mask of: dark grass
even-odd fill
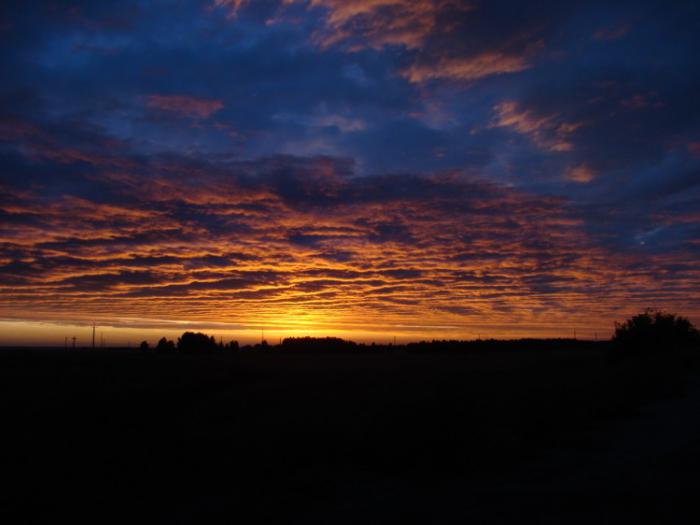
[[[682,492],[695,486],[698,461],[694,451],[678,451],[653,468],[665,477],[640,483],[636,471],[629,471],[630,479],[567,485],[577,472],[563,472],[551,458],[552,450],[596,453],[589,441],[590,432],[605,432],[614,422],[634,417],[641,407],[655,400],[683,398],[688,375],[694,373],[695,358],[644,357],[614,362],[606,345],[587,344],[572,348],[481,350],[459,353],[382,353],[291,355],[281,352],[197,355],[157,355],[125,350],[74,351],[17,349],[0,351],[3,438],[2,471],[12,487],[1,495],[4,513],[25,516],[28,522],[52,523],[63,517],[101,522],[140,519],[161,523],[216,521],[282,523],[521,522],[582,522],[607,516],[635,519],[656,512],[664,518],[681,504]],[[540,465],[554,481],[536,487],[518,484],[530,465]]]

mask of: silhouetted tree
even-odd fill
[[[687,318],[664,312],[647,309],[646,311],[633,317],[622,323],[615,323],[616,328],[613,341],[618,348],[630,353],[659,353],[700,346],[700,333]]]
[[[175,344],[174,342],[163,337],[159,341],[156,347],[156,351],[159,353],[171,353],[175,351]]]
[[[228,346],[229,350],[236,352],[239,351],[239,342],[234,340],[230,342]]]
[[[267,341],[268,340],[263,340],[259,343],[255,344],[252,348],[256,350],[263,350],[265,351],[270,349],[271,348]]]
[[[139,347],[141,351],[148,351],[150,348],[149,343],[146,341],[142,341]]]
[[[353,342],[334,337],[317,338],[311,337],[291,337],[283,340],[279,348],[284,351],[289,352],[314,353],[323,353],[334,352],[353,351],[357,349],[358,345]]]
[[[217,350],[218,346],[213,336],[209,337],[202,333],[186,332],[178,339],[177,346],[178,350],[185,353],[191,353],[212,352]]]

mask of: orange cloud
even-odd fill
[[[322,9],[325,13],[323,26],[312,34],[312,39],[321,49],[343,44],[350,52],[368,48],[381,49],[387,46],[400,46],[418,53],[414,63],[401,71],[401,75],[414,84],[436,79],[446,79],[471,81],[494,75],[520,72],[532,67],[529,57],[536,48],[541,47],[541,42],[522,43],[522,36],[505,43],[505,47],[467,53],[457,50],[442,50],[430,45],[432,40],[447,33],[458,31],[460,15],[475,9],[470,3],[452,0],[285,0],[283,6],[303,2],[311,9]],[[247,2],[243,0],[217,0],[216,5],[226,5],[234,16]]]
[[[570,141],[570,136],[584,124],[576,122],[564,122],[559,114],[538,115],[529,110],[520,108],[514,101],[503,101],[494,107],[495,116],[490,126],[491,128],[502,127],[509,128],[518,133],[530,137],[535,144],[542,149],[550,151],[564,152],[573,150],[573,145]]]
[[[164,95],[154,94],[148,96],[146,104],[148,108],[154,109],[174,114],[181,117],[199,118],[204,119],[223,108],[224,106],[221,100],[200,98],[183,95]]]
[[[241,8],[245,5],[249,3],[249,0],[214,0],[213,5],[214,7],[227,9],[231,18],[235,18]]]
[[[321,47],[328,47],[342,42],[351,41],[353,49],[360,49],[365,47],[380,48],[389,45],[401,45],[411,49],[419,48],[432,33],[438,30],[438,15],[447,9],[469,9],[463,2],[457,3],[450,0],[427,1],[423,0],[313,0],[308,4],[313,8],[323,8],[328,12],[325,19],[326,27],[315,34],[314,38]],[[297,3],[301,0],[285,0],[286,4]]]
[[[596,173],[590,168],[584,165],[581,165],[573,167],[567,169],[564,175],[564,179],[574,182],[585,184],[589,183],[595,179]]]
[[[476,80],[488,76],[519,72],[527,69],[531,66],[524,57],[516,56],[509,56],[500,52],[484,52],[483,54],[472,57],[443,57],[434,62],[413,65],[403,70],[401,74],[414,84],[430,80],[443,78],[459,80]]]

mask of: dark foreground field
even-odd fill
[[[641,520],[662,523],[696,522],[700,464],[700,404],[692,361],[637,357],[620,363],[610,363],[604,346],[568,350],[471,352],[461,355],[282,355],[278,354],[162,355],[121,351],[5,350],[0,353],[3,476],[9,483],[0,501],[4,513],[18,523],[56,523],[66,518],[96,523],[141,520],[157,523],[198,523],[202,522],[338,524],[365,523],[619,523]]]

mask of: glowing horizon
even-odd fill
[[[276,344],[287,337],[337,337],[354,342],[383,344],[392,343],[401,344],[437,340],[517,339],[524,338],[576,338],[582,340],[608,340],[612,333],[612,326],[603,327],[600,331],[592,329],[563,329],[559,327],[533,327],[516,331],[507,331],[504,327],[482,326],[463,327],[453,326],[416,326],[370,327],[366,329],[330,328],[310,328],[270,326],[229,327],[224,323],[197,323],[182,321],[161,322],[148,329],[143,321],[132,320],[135,326],[129,326],[130,320],[122,320],[122,325],[95,323],[96,347],[137,347],[143,340],[154,346],[162,337],[174,341],[186,331],[202,332],[224,342],[237,341],[242,345],[259,343],[263,338],[270,344]],[[11,335],[4,338],[0,346],[12,347],[17,346],[73,347],[72,337],[76,338],[76,348],[91,348],[93,324],[76,322],[18,321],[0,320],[0,331]]]

